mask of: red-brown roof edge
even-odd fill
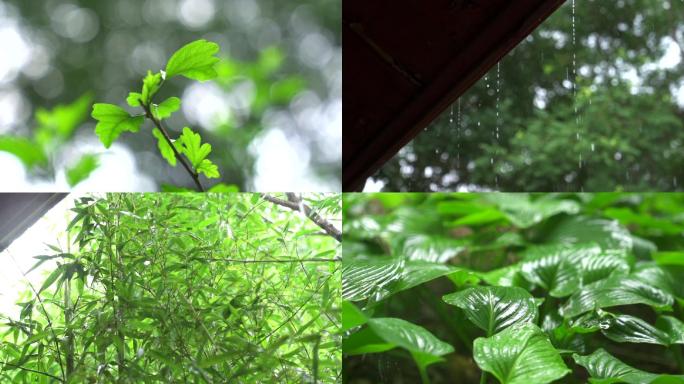
[[[565,0],[538,0],[524,19],[511,21],[508,17],[510,12],[503,11],[489,23],[487,28],[463,50],[460,55],[452,59],[453,65],[446,66],[436,79],[424,87],[419,94],[374,137],[343,165],[343,191],[358,191],[362,189],[367,178],[374,174],[378,169],[416,136],[432,121],[454,102],[504,56],[531,33],[549,16],[565,2]],[[495,42],[479,62],[467,70],[461,72],[456,64],[460,58],[482,49],[481,45],[491,41]],[[508,9],[519,6],[518,1],[510,1]],[[489,27],[507,25],[508,29]]]

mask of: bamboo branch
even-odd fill
[[[304,262],[308,263],[323,262],[339,262],[342,260],[340,258],[316,259],[317,258],[307,259],[276,259],[254,260],[228,259],[213,258],[201,259],[204,261],[219,262],[240,263],[244,264],[255,263],[297,263]]]
[[[302,203],[301,199],[292,194],[288,194],[288,200],[285,200],[271,196],[267,194],[261,194],[262,198],[274,204],[288,208],[294,211],[302,211],[312,221],[322,229],[330,236],[334,238],[339,242],[342,242],[342,232],[329,222],[311,209],[308,205]]]
[[[35,373],[58,380],[60,382],[65,382],[63,379],[57,376],[50,374],[46,372],[35,370],[21,366],[9,363],[4,362],[0,362],[0,364],[1,364],[15,368],[25,371]]]

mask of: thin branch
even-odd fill
[[[30,372],[35,373],[49,377],[59,381],[59,382],[63,382],[65,381],[61,378],[57,376],[50,374],[46,372],[35,370],[21,366],[9,363],[4,362],[0,362],[0,364],[1,364],[19,369]]]
[[[293,195],[288,195],[289,200],[285,200],[271,196],[267,194],[260,194],[264,199],[274,204],[288,208],[295,211],[299,211],[304,210],[304,214],[312,221],[322,229],[330,236],[334,238],[339,242],[342,242],[342,235],[341,231],[331,224],[325,219],[311,209],[308,205],[304,204],[301,200]]]
[[[252,263],[288,263],[313,262],[311,263],[320,262],[339,262],[342,260],[339,258],[325,259],[315,259],[317,258],[309,259],[276,259],[254,260],[226,259],[215,258],[207,258],[201,260],[205,261],[218,262],[241,263],[245,264]]]
[[[145,112],[146,117],[151,120],[160,131],[168,144],[171,148],[175,156],[182,165],[191,176],[196,185],[197,189],[201,192],[205,192],[204,188],[200,182],[198,173],[194,171],[187,161],[177,149],[172,141],[168,132],[163,126],[161,122],[151,113],[149,106],[144,104],[141,99],[141,105]]]

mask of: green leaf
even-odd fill
[[[351,260],[343,258],[342,279],[342,298],[351,301],[359,301],[372,297],[377,300],[388,295],[387,286],[401,277],[401,272],[404,267],[404,262],[402,259],[386,257],[374,257],[372,258],[356,258]]]
[[[93,99],[91,92],[87,92],[70,104],[64,105],[58,105],[51,110],[47,110],[42,108],[38,108],[35,115],[38,126],[35,136],[37,142],[44,147],[54,147],[72,136],[73,133],[87,116]]]
[[[203,81],[212,79],[216,77],[217,73],[214,67],[218,63],[220,59],[214,56],[219,52],[220,48],[218,44],[202,39],[185,45],[173,54],[166,67],[166,77],[170,78],[177,75],[181,75],[194,80]]]
[[[578,213],[580,208],[578,203],[572,200],[559,200],[551,196],[546,196],[532,200],[530,195],[505,193],[503,194],[488,194],[484,195],[487,200],[494,202],[509,221],[515,226],[521,228],[528,228],[550,217],[561,213],[574,214]]]
[[[170,97],[158,105],[152,105],[152,111],[155,117],[160,120],[165,119],[169,117],[180,108],[181,102],[180,98],[174,97]]]
[[[67,181],[71,187],[73,187],[82,181],[88,178],[93,171],[99,166],[98,156],[94,154],[86,154],[72,167],[68,168],[66,171],[66,175]]]
[[[208,192],[217,193],[236,193],[240,192],[240,188],[236,185],[230,185],[222,183],[219,183],[209,188]]]
[[[624,250],[603,250],[596,244],[554,244],[529,248],[525,253],[525,258],[521,265],[521,273],[528,281],[545,289],[554,297],[563,297],[573,294],[583,286],[602,279],[612,275],[624,275],[628,274],[630,267],[628,255]]]
[[[110,147],[120,134],[127,131],[132,132],[137,132],[144,121],[144,116],[131,116],[123,109],[115,105],[109,104],[95,104],[93,107],[92,117],[98,121],[95,131],[106,148]]]
[[[60,276],[63,272],[63,265],[61,265],[55,269],[48,277],[40,288],[39,293],[50,287]]]
[[[157,139],[158,148],[163,158],[166,159],[171,166],[176,166],[177,159],[173,150],[171,146],[170,146],[160,130],[155,127],[152,132],[153,136]]]
[[[530,323],[523,323],[507,328],[501,332],[489,338],[479,338],[474,341],[473,355],[476,362],[481,369],[492,374],[503,384],[527,384],[531,383],[540,384],[550,383],[563,377],[572,371],[564,363],[559,353],[552,345],[544,332],[535,325]]]
[[[353,328],[366,324],[368,320],[367,316],[359,309],[352,303],[345,300],[342,303],[342,332],[345,332]]]
[[[604,249],[631,249],[634,245],[634,240],[630,232],[616,221],[582,216],[568,216],[559,222],[550,232],[544,241],[551,243],[553,242],[562,243],[578,244],[585,243],[596,243]]]
[[[455,257],[460,253],[466,250],[466,243],[462,240],[455,239],[439,236],[424,235],[420,234],[411,236],[406,239],[403,245],[403,253],[409,260],[421,260],[436,263],[444,263]]]
[[[201,144],[201,137],[198,133],[194,133],[189,127],[185,127],[182,134],[175,144],[178,145],[179,150],[186,155],[195,169],[197,169],[202,163],[204,159],[208,156],[211,151],[211,145],[207,143]]]
[[[217,166],[208,159],[204,159],[196,169],[199,174],[204,174],[208,179],[215,178],[219,178],[220,174]]]
[[[637,384],[645,384],[652,383],[656,380],[668,377],[675,379],[684,379],[684,376],[658,375],[636,369],[624,363],[611,355],[601,348],[589,355],[585,356],[574,354],[573,358],[577,364],[585,368],[588,372],[590,376],[589,383],[600,384],[620,383]]]
[[[657,252],[651,255],[655,262],[659,265],[667,265],[684,266],[684,252]]]
[[[17,136],[12,136],[4,135],[0,137],[0,151],[9,153],[15,156],[23,163],[26,168],[30,169],[37,166],[41,166],[47,164],[47,157],[42,147],[33,141],[29,139]]]
[[[610,320],[604,322],[607,326],[601,327],[601,332],[610,339],[617,342],[656,344],[667,346],[675,344],[684,344],[684,324],[676,318],[668,316],[664,316],[658,319],[658,323],[659,327],[654,327],[643,320],[633,316],[621,314],[610,314],[603,317]]]
[[[141,100],[143,100],[143,97],[141,93],[135,92],[130,92],[126,100],[128,105],[132,107],[139,107],[143,104],[141,104]]]
[[[578,292],[572,295],[560,310],[563,317],[574,317],[595,309],[634,304],[644,304],[663,309],[669,308],[674,302],[672,295],[658,288],[652,284],[645,283],[633,277],[614,276],[603,280],[598,281],[583,288]]]
[[[156,94],[160,88],[162,83],[162,74],[160,73],[153,74],[150,70],[147,74],[143,81],[143,87],[141,97],[142,97],[142,101],[145,105],[149,105]],[[129,96],[130,99],[130,93]]]
[[[487,332],[488,337],[515,324],[520,323],[534,322],[538,315],[538,302],[530,293],[521,288],[515,287],[486,287],[482,286],[470,288],[444,296],[443,300],[447,303],[458,307],[465,311],[468,318],[476,325]]]
[[[368,320],[369,327],[381,338],[387,342],[415,353],[422,353],[434,356],[442,356],[453,352],[453,347],[447,343],[440,340],[427,330],[422,327],[401,319],[395,318],[376,318]]]
[[[393,283],[389,289],[389,295],[405,290],[407,290],[440,277],[450,275],[465,270],[447,265],[422,261],[407,261],[405,264],[399,280]]]

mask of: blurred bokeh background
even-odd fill
[[[181,167],[171,168],[159,154],[148,122],[140,134],[125,134],[107,151],[93,134],[95,123],[89,116],[93,101],[124,105],[127,93],[139,90],[145,72],[161,70],[172,53],[186,43],[205,37],[220,44],[223,61],[219,66],[220,77],[215,81],[201,83],[180,79],[166,83],[157,99],[178,95],[183,101],[182,110],[167,122],[174,134],[188,124],[214,147],[210,158],[219,166],[222,176],[218,182],[245,190],[272,191],[336,191],[340,189],[341,158],[342,59],[340,29],[341,5],[340,0],[128,0],[106,1],[78,0],[48,0],[44,1],[0,0],[0,186],[0,190],[35,190],[150,191],[163,189],[163,184],[192,187],[192,181]]]

